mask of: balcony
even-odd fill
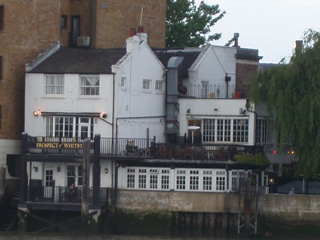
[[[235,90],[235,86],[232,84],[228,84],[228,88],[224,83],[224,85],[218,84],[210,84],[206,85],[200,84],[191,84],[187,86],[187,91],[186,96],[196,98],[233,98],[234,96]]]
[[[108,138],[98,138],[96,141],[101,143],[95,148],[100,148],[100,155],[105,157],[140,158],[168,159],[187,160],[213,160],[222,161],[233,160],[235,154],[247,153],[256,154],[263,152],[263,146],[251,146],[231,144],[193,144],[189,143],[181,144],[173,144],[157,143],[155,138],[150,139],[136,138],[120,138],[116,139]],[[51,154],[75,155],[82,156],[83,152],[82,148],[83,140],[74,138],[60,138],[34,137],[28,136],[26,146],[28,155],[39,155],[44,154],[48,156]],[[93,138],[91,141],[91,154],[94,154],[94,147],[96,145]]]

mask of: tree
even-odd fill
[[[197,8],[194,0],[167,0],[167,16],[166,23],[167,27],[166,38],[166,47],[198,47],[208,42],[213,40],[217,40],[221,37],[221,33],[217,33],[209,35],[211,27],[219,20],[225,15],[225,10],[220,14],[219,5],[206,5],[202,0]],[[217,17],[213,16],[217,15]]]
[[[304,48],[300,49],[296,49],[295,53],[288,64],[282,64],[263,72],[251,80],[251,89],[250,94],[251,100],[256,103],[263,102],[266,104],[268,111],[271,116],[275,116],[276,124],[275,126],[279,134],[280,146],[283,147],[289,143],[293,148],[298,161],[298,173],[310,179],[316,177],[319,171],[320,149],[320,40],[320,36],[318,32],[311,30],[306,32],[304,40]]]

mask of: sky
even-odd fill
[[[289,59],[295,47],[295,40],[303,40],[303,34],[307,29],[320,30],[320,0],[204,0],[208,5],[219,4],[220,11],[226,11],[226,15],[213,26],[212,33],[223,33],[220,40],[211,42],[212,45],[225,45],[233,36],[235,32],[239,33],[239,46],[245,48],[259,49],[259,55],[263,57],[260,62],[263,63],[277,63],[284,57]],[[196,0],[197,5],[201,0]]]

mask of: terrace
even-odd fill
[[[94,154],[94,148],[99,149],[100,156],[105,157],[114,157],[143,158],[166,159],[189,160],[214,160],[225,161],[234,159],[234,155],[244,153],[249,153],[253,154],[262,153],[263,149],[261,146],[254,146],[223,144],[198,144],[184,143],[180,144],[176,143],[156,143],[156,139],[132,138],[119,138],[115,139],[109,138],[101,138],[97,135],[94,139],[91,140],[91,154]],[[34,155],[49,155],[53,154],[72,155],[77,155],[82,156],[83,152],[82,148],[83,140],[79,138],[60,138],[36,137],[28,136],[26,142],[26,153]]]

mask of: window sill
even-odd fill
[[[65,96],[63,95],[46,95],[42,98],[47,99],[65,99]]]

